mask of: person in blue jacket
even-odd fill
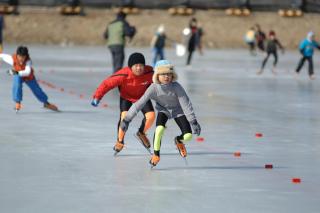
[[[302,53],[302,58],[301,58],[297,68],[296,69],[296,74],[299,74],[300,69],[303,67],[305,60],[307,60],[309,64],[309,70],[308,68],[309,74],[309,76],[311,80],[315,79],[315,77],[313,69],[313,62],[312,58],[314,50],[312,49],[316,48],[320,49],[320,45],[315,41],[315,36],[313,32],[309,32],[307,35],[307,37],[300,43],[299,48],[301,55]]]

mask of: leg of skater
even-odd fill
[[[160,156],[161,140],[164,133],[166,122],[168,121],[168,117],[164,114],[165,113],[159,112],[157,116],[155,133],[154,136],[153,143],[154,153],[151,158],[149,162],[151,165],[152,166],[156,166],[157,164],[160,160]]]
[[[308,70],[310,79],[313,80],[315,79],[315,77],[313,69],[313,61],[312,57],[313,56],[307,58],[307,59],[309,63],[309,65]]]
[[[187,65],[190,65],[191,63],[191,62],[193,51],[188,51]]]
[[[275,70],[278,60],[278,56],[276,51],[274,52],[272,52],[272,53],[274,57],[274,61],[272,70],[273,74],[276,74],[276,70]]]
[[[116,153],[114,154],[116,154],[122,150],[124,146],[124,142],[125,132],[120,128],[120,124],[121,122],[125,117],[127,113],[127,111],[122,111],[120,114],[120,118],[118,122],[117,128],[118,134],[117,141],[114,146],[113,149]]]
[[[55,110],[53,111],[58,111],[58,108],[54,105],[48,102],[48,98],[46,94],[43,91],[37,82],[35,78],[34,79],[26,81],[25,81],[26,83],[33,93],[38,100],[43,103],[43,106],[48,109]]]
[[[303,56],[300,60],[298,65],[296,69],[296,74],[299,74],[300,71],[303,66],[306,59],[307,58]]]
[[[149,100],[141,110],[144,116],[144,118],[141,123],[141,125],[137,133],[136,132],[136,136],[140,141],[144,147],[148,149],[151,147],[150,142],[146,135],[146,133],[151,127],[155,119],[155,113],[152,104],[153,103]]]
[[[257,73],[259,75],[263,73],[263,70],[265,66],[266,62],[267,62],[270,55],[270,53],[268,52],[262,63],[261,68]]]
[[[23,95],[23,90],[22,92],[23,84],[23,78],[18,75],[13,75],[13,79],[12,94],[13,101],[15,102],[15,110],[18,111],[21,109],[21,103]]]
[[[116,154],[122,150],[124,146],[124,142],[125,132],[120,128],[120,124],[121,122],[125,117],[127,113],[127,112],[132,105],[132,102],[131,102],[120,97],[120,114],[118,123],[117,128],[117,141],[113,148],[116,153],[114,154]]]
[[[175,118],[175,121],[179,127],[182,133],[182,134],[176,137],[175,139],[175,143],[179,152],[181,156],[185,158],[187,155],[187,151],[184,144],[192,139],[192,130],[190,124],[187,119],[186,116],[181,116],[177,118]]]

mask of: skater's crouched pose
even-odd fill
[[[154,137],[154,153],[150,161],[151,166],[155,166],[160,160],[160,154],[161,140],[165,130],[165,126],[168,120],[173,118],[181,130],[182,134],[174,138],[174,141],[182,157],[187,157],[187,152],[184,143],[192,139],[192,132],[191,125],[195,134],[200,135],[201,128],[197,121],[191,102],[182,86],[177,81],[177,74],[175,73],[173,65],[168,60],[161,60],[156,63],[155,68],[155,72],[153,76],[153,83],[147,90],[143,96],[134,104],[130,108],[126,116],[122,122],[121,127],[123,131],[126,131],[131,121],[144,106],[148,101],[153,100],[156,102],[156,108],[158,112],[156,122],[156,127]]]
[[[128,62],[128,66],[123,68],[116,72],[112,75],[104,80],[99,86],[93,96],[93,99],[91,103],[93,106],[97,106],[104,95],[110,90],[118,86],[120,93],[120,118],[118,124],[118,136],[117,141],[114,147],[115,153],[116,154],[122,150],[124,146],[124,141],[125,133],[119,126],[121,121],[125,116],[131,105],[137,101],[144,94],[147,89],[152,83],[153,69],[151,66],[145,65],[145,60],[144,56],[140,53],[134,53],[130,55]],[[144,147],[148,149],[150,148],[150,143],[146,135],[147,130],[151,127],[154,121],[155,117],[154,109],[151,101],[148,101],[142,109],[144,116],[140,127],[136,135]]]
[[[12,93],[13,99],[15,103],[15,110],[18,112],[21,108],[21,103],[23,95],[22,87],[23,89],[23,83],[26,83],[38,100],[43,103],[44,107],[58,112],[58,108],[54,105],[49,103],[47,95],[43,91],[38,84],[34,74],[34,71],[32,67],[32,63],[29,54],[28,48],[24,46],[19,46],[16,51],[16,54],[12,55],[4,54],[0,54],[0,58],[5,62],[13,67],[13,68],[8,71],[8,75],[9,74],[13,76],[13,84]]]

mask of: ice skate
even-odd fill
[[[177,137],[175,139],[175,143],[180,154],[184,159],[187,155],[187,152],[184,144],[180,141],[179,141]]]
[[[124,147],[124,143],[119,141],[117,141],[113,148],[114,152],[115,150],[114,156],[116,156],[123,148]]]
[[[18,113],[22,106],[21,103],[16,103],[15,106],[15,108],[14,108],[16,112],[17,113]]]
[[[158,164],[160,160],[160,156],[158,156],[154,154],[153,154],[149,162],[151,166],[151,168],[152,168]]]
[[[315,80],[315,75],[313,74],[309,76],[310,78],[310,80]]]
[[[135,136],[138,140],[147,150],[150,154],[152,154],[150,148],[151,147],[150,142],[146,135],[147,134],[142,133],[138,131],[135,135]]]
[[[255,74],[260,75],[263,73],[263,70],[260,70]]]
[[[57,107],[57,106],[54,105],[49,103],[48,101],[48,103],[44,103],[44,108],[50,109],[51,110],[59,112],[57,111],[59,111]]]

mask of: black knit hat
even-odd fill
[[[19,46],[16,51],[17,56],[18,55],[25,56],[29,56],[28,48],[25,46]]]
[[[137,64],[141,64],[145,65],[145,56],[144,58],[143,54],[139,53],[136,52],[136,53],[131,54],[128,61],[128,65],[130,68],[134,65]]]

